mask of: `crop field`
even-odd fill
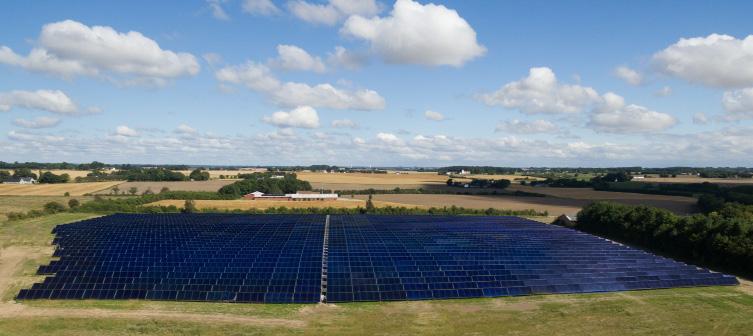
[[[255,172],[251,170],[204,170],[210,173],[210,179],[220,179],[222,175],[227,178],[230,176],[236,177],[239,174],[247,174]],[[176,172],[180,172],[187,176],[193,171],[191,170],[176,170]]]
[[[325,208],[329,207],[336,208],[350,208],[365,207],[365,200],[357,199],[340,199],[335,201],[302,201],[298,202],[288,201],[258,200],[198,200],[194,201],[197,208],[202,209],[233,210],[238,209],[242,210],[253,209],[265,209],[273,207],[302,208]],[[163,200],[151,203],[148,205],[175,206],[179,208],[184,206],[185,201],[181,200]],[[374,201],[375,207],[395,206],[418,207],[423,206],[384,201]]]
[[[704,182],[719,184],[753,184],[753,178],[703,178],[698,176],[678,175],[679,176],[674,178],[670,177],[665,177],[651,176],[641,179],[634,179],[633,182],[661,183],[706,183]]]
[[[535,193],[543,194],[557,198],[574,200],[582,202],[582,206],[598,200],[606,200],[628,205],[643,205],[654,206],[667,209],[679,214],[686,214],[695,212],[695,207],[696,199],[690,197],[659,195],[620,192],[598,191],[588,188],[566,188],[532,187],[512,184],[507,190],[516,191],[516,190]]]
[[[634,335],[744,335],[753,329],[753,287],[748,281],[737,287],[702,287],[598,294],[546,295],[484,299],[465,299],[432,301],[353,303],[317,305],[283,304],[244,304],[121,300],[44,300],[16,302],[12,299],[19,289],[40,280],[34,273],[39,265],[48,263],[52,252],[50,231],[55,225],[92,217],[86,214],[66,213],[39,218],[0,224],[0,335],[127,335],[138,334],[161,335],[309,335],[414,335],[418,334],[437,335]]]
[[[314,189],[337,190],[362,190],[371,188],[379,190],[389,190],[397,188],[408,189],[414,189],[445,185],[448,177],[430,172],[402,172],[398,174],[391,172],[384,174],[356,173],[332,173],[310,172],[299,172],[297,174],[299,179],[310,182]]]
[[[124,182],[117,185],[120,193],[126,192],[127,193],[130,188],[135,187],[137,188],[137,194],[140,194],[147,190],[157,193],[164,187],[168,188],[172,191],[209,191],[213,192],[217,191],[224,186],[233,183],[235,180],[210,180],[208,181],[154,181]],[[111,187],[101,191],[97,194],[107,194],[112,193]]]
[[[62,196],[67,192],[72,196],[81,196],[85,194],[93,194],[103,190],[109,189],[113,186],[123,183],[122,181],[111,181],[107,182],[68,183],[54,184],[32,184],[26,185],[0,184],[0,196]]]
[[[475,209],[486,209],[490,208],[512,210],[525,210],[532,209],[538,211],[546,211],[551,215],[556,216],[562,214],[575,215],[585,203],[581,201],[555,198],[531,197],[524,197],[500,195],[463,195],[441,194],[375,194],[372,199],[376,202],[388,202],[405,206],[413,205],[417,205],[425,207],[449,207],[454,206]],[[369,196],[365,195],[355,195],[357,199],[365,200]]]

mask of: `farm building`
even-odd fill
[[[255,199],[266,200],[275,200],[298,201],[313,201],[334,200],[338,200],[338,194],[315,194],[317,193],[305,194],[298,193],[292,194],[288,194],[268,195],[258,191],[247,194],[243,196],[244,199],[255,200]]]
[[[11,177],[1,182],[4,184],[33,184],[37,182],[33,177]]]

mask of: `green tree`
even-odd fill
[[[166,193],[170,191],[170,189],[168,188],[169,187],[163,186],[160,191],[160,193]]]
[[[187,200],[184,202],[184,206],[182,210],[183,213],[193,213],[197,212],[197,209],[193,200]]]
[[[137,191],[138,193],[138,188],[136,187],[130,187],[128,190],[128,192],[132,195],[136,195]]]
[[[367,201],[365,205],[366,211],[368,213],[372,213],[375,211],[375,207],[373,203],[373,194],[369,194]]]
[[[27,168],[21,168],[15,170],[13,177],[21,178],[26,177],[31,177],[35,179],[37,178],[37,175]]]
[[[49,202],[44,205],[44,210],[47,212],[52,214],[65,211],[66,209],[65,205],[62,204],[58,202]]]
[[[76,199],[74,198],[69,200],[68,203],[69,208],[73,209],[78,207],[80,204],[80,202]]]
[[[194,169],[189,175],[189,179],[190,179],[194,181],[202,181],[209,180],[210,176],[210,172],[205,172],[200,169]]]

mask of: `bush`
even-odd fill
[[[48,213],[52,214],[66,211],[67,209],[64,205],[58,202],[49,202],[44,205],[44,210]]]
[[[80,204],[80,202],[76,199],[70,199],[68,202],[68,207],[72,209],[75,208],[77,208]]]

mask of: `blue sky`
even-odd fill
[[[753,154],[753,40],[753,3],[705,1],[642,1],[620,2],[570,1],[326,1],[212,0],[208,1],[111,2],[7,1],[0,4],[0,148],[1,161],[116,162],[261,165],[304,164],[437,166],[459,164],[519,166],[607,166],[634,165],[751,166]]]

